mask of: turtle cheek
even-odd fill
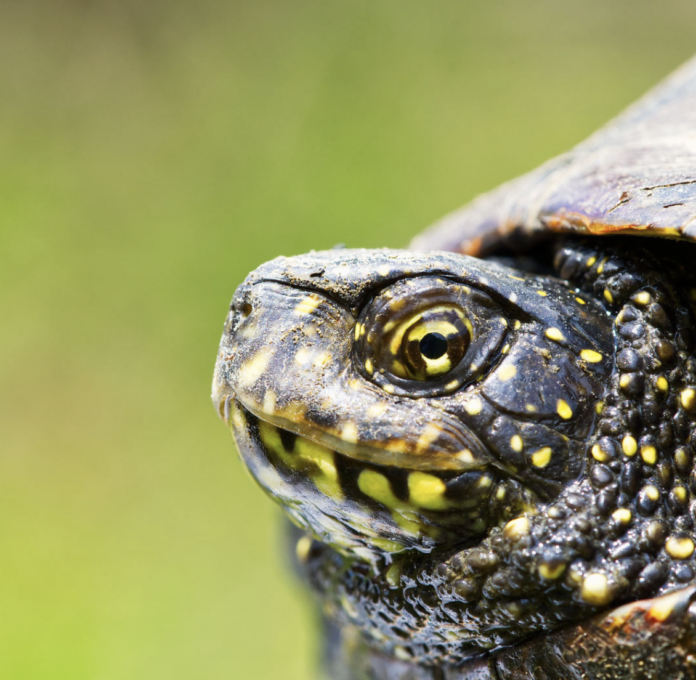
[[[532,330],[519,335],[509,353],[478,388],[476,395],[466,394],[461,396],[461,420],[478,436],[501,467],[545,500],[556,497],[566,483],[579,477],[584,468],[586,457],[586,441],[594,426],[596,404],[601,399],[613,365],[610,357],[601,362],[583,362],[571,349],[549,341],[545,334]]]

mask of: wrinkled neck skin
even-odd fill
[[[274,261],[256,271],[238,290],[224,332],[213,392],[222,416],[231,423],[244,462],[263,489],[280,504],[303,534],[297,542],[297,561],[332,625],[379,651],[413,664],[452,665],[587,617],[610,606],[666,592],[694,579],[694,527],[691,512],[692,456],[696,379],[691,273],[664,268],[659,255],[597,239],[590,244],[567,243],[554,254],[554,276],[538,275],[450,254],[413,254],[396,251],[342,251]],[[451,369],[424,380],[418,357],[403,368],[404,357],[428,331],[458,326],[447,338],[465,337],[465,352],[452,340]],[[426,359],[427,370],[444,370],[434,360]]]

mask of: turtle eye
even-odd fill
[[[388,393],[412,397],[450,394],[470,384],[490,369],[498,356],[509,327],[500,304],[484,291],[439,277],[416,277],[396,282],[378,293],[362,310],[355,327],[354,355],[357,365],[365,377],[380,386]]]
[[[402,376],[415,380],[428,380],[445,375],[458,365],[463,358],[469,345],[471,332],[467,324],[467,320],[463,312],[455,307],[443,307],[434,308],[421,313],[413,320],[408,320],[394,331],[399,347],[393,362],[394,371],[398,376],[400,372],[407,374]],[[393,347],[397,344],[392,340],[389,345]]]

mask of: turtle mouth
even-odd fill
[[[402,465],[385,465],[358,458],[278,425],[277,421],[261,417],[236,400],[226,399],[224,415],[232,429],[243,462],[264,491],[280,504],[294,522],[323,542],[344,551],[379,550],[394,552],[410,548],[428,552],[439,546],[471,540],[486,534],[491,523],[500,514],[498,506],[507,494],[507,481],[498,471],[485,466],[464,471],[441,469],[425,471]]]

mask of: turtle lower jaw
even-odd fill
[[[481,539],[498,518],[500,502],[505,496],[509,480],[503,479],[497,471],[482,469],[463,471],[442,470],[425,472],[391,465],[384,466],[352,457],[258,417],[239,402],[227,400],[226,410],[243,462],[261,487],[282,506],[293,521],[321,541],[344,552],[384,551],[393,553],[409,548],[429,553],[436,548]]]

